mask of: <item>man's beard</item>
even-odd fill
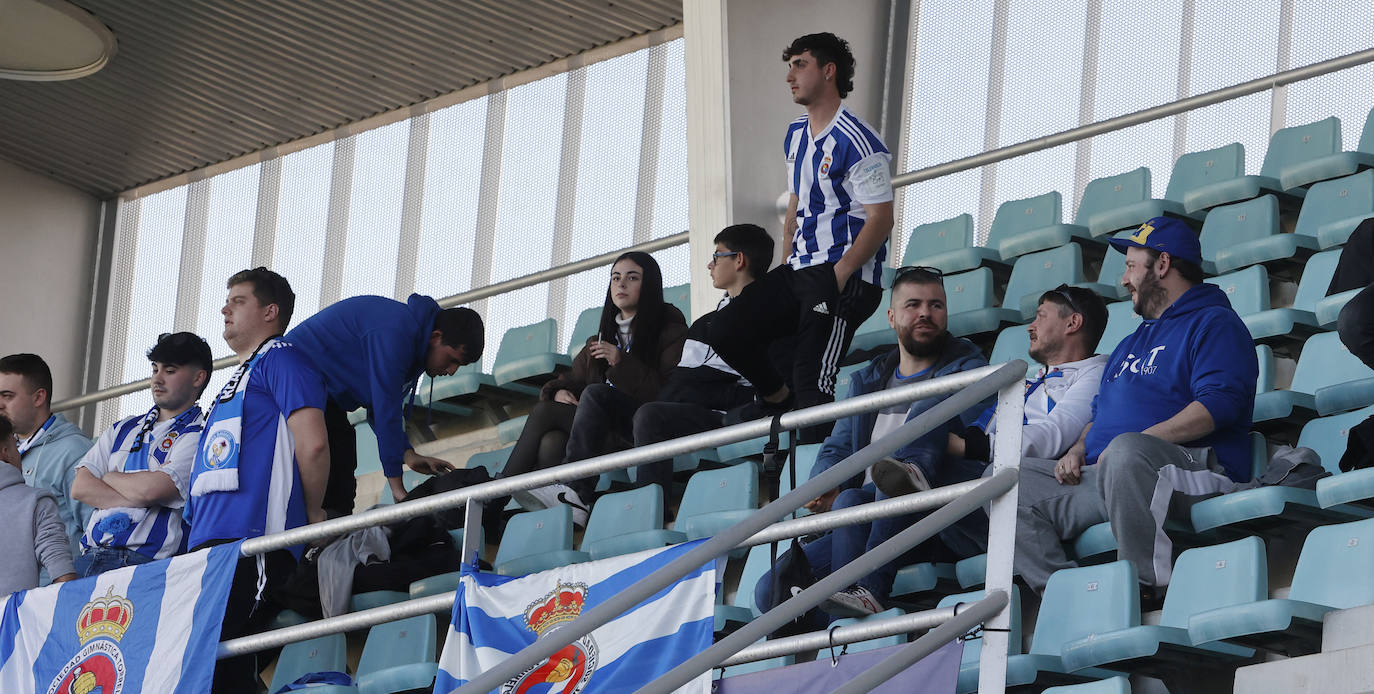
[[[1042,364],[1047,364],[1047,356],[1057,350],[1057,345],[1050,344],[1043,335],[1037,335],[1037,344],[1029,348],[1028,353],[1031,358],[1037,363]]]
[[[1158,278],[1147,272],[1136,288],[1133,306],[1134,311],[1139,315],[1145,318],[1158,318],[1167,295],[1165,289]]]
[[[943,330],[934,337],[928,340],[919,340],[908,330],[899,333],[899,342],[904,350],[913,357],[926,358],[937,356],[943,352],[950,335],[947,330]]]

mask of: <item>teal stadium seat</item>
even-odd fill
[[[987,563],[987,554],[981,554],[959,561],[954,564],[956,580],[962,589],[967,590],[982,587],[985,582]]]
[[[529,415],[523,415],[518,417],[514,417],[501,422],[497,426],[497,434],[498,442],[504,444],[513,444],[518,440]]]
[[[1135,227],[1153,217],[1163,214],[1162,205],[1148,206],[1150,202],[1160,203],[1151,199],[1151,171],[1146,167],[1140,167],[1131,171],[1090,181],[1085,188],[1075,218],[1075,224],[1086,228],[1090,236],[1098,238],[1123,229]],[[1154,213],[1143,217],[1139,216],[1147,211]]]
[[[1324,416],[1374,404],[1374,373],[1340,341],[1338,333],[1329,332],[1315,335],[1307,340],[1295,371],[1291,390],[1311,395],[1317,415]]]
[[[1295,308],[1270,308],[1270,275],[1263,265],[1254,265],[1244,269],[1204,280],[1223,290],[1233,308],[1249,331],[1253,340],[1290,342],[1294,340],[1302,340],[1317,331],[1315,315],[1310,311],[1302,311]]]
[[[1081,284],[1085,282],[1081,250],[1077,244],[1067,244],[1053,249],[1027,254],[1017,259],[1006,289],[1002,308],[1020,312],[1022,320],[1029,321],[1034,317],[1040,295],[1061,284]]]
[[[490,476],[496,476],[504,467],[513,449],[513,445],[494,450],[475,453],[470,456],[465,466],[470,469],[480,467],[485,468]]]
[[[1070,670],[1099,666],[1156,677],[1182,670],[1199,669],[1231,669],[1255,656],[1252,649],[1224,643],[1195,644],[1188,633],[1188,620],[1191,615],[1232,605],[1259,601],[1268,597],[1265,543],[1253,536],[1225,544],[1189,549],[1178,556],[1158,625],[1134,625],[1118,631],[1099,633],[1065,644],[1062,652],[1063,664]]]
[[[1242,317],[1255,339],[1262,335],[1276,336],[1289,335],[1304,339],[1315,331],[1315,327],[1321,324],[1321,318],[1318,314],[1319,307],[1326,305],[1325,311],[1332,311],[1331,320],[1333,324],[1343,300],[1333,309],[1325,303],[1327,290],[1339,257],[1339,251],[1329,251],[1313,255],[1306,264],[1296,290],[1291,308],[1270,309]],[[1263,283],[1266,296],[1269,286],[1267,271]]]
[[[1165,201],[1181,204],[1185,214],[1194,219],[1203,219],[1209,195],[1194,197],[1194,192],[1221,184],[1244,175],[1245,161],[1244,147],[1236,142],[1221,147],[1184,154],[1175,162],[1165,194]],[[1222,204],[1229,200],[1223,200],[1214,204]],[[1165,213],[1170,215],[1170,211],[1166,206]]]
[[[1027,363],[1027,379],[1033,378],[1041,366],[1028,356],[1029,338],[1026,326],[1017,325],[1003,329],[998,335],[993,347],[990,360],[990,364],[1001,364],[1016,359],[1024,359]]]
[[[456,590],[460,582],[461,571],[453,571],[434,575],[414,581],[409,585],[409,598],[412,599],[433,596]]]
[[[579,314],[573,329],[569,336],[568,342],[569,344],[567,353],[570,359],[574,359],[585,345],[588,339],[599,333],[599,324],[602,307],[587,308]]]
[[[685,533],[688,539],[694,540],[709,537],[747,517],[757,508],[759,495],[758,466],[754,461],[746,461],[740,464],[716,470],[697,471],[689,480],[676,519],[675,529]],[[737,550],[739,557],[744,552]]]
[[[848,644],[844,647],[844,653],[856,653],[901,645],[907,643],[907,637],[904,633],[890,636],[875,638]],[[897,608],[891,608],[881,612],[858,618],[846,618],[834,620],[830,625],[831,629],[840,627],[851,626],[863,623],[879,621],[905,616],[905,612]]]
[[[680,310],[686,320],[690,323],[692,315],[691,310],[691,287],[689,283],[663,288],[664,299],[665,303],[671,304]]]
[[[982,641],[981,634],[965,640],[956,690],[959,694],[966,694],[977,691]],[[1008,655],[1014,656],[1022,652],[1022,630],[1020,590],[1014,585],[1011,590],[1008,643]],[[980,590],[965,593],[946,596],[938,602],[937,609],[956,608],[961,604],[967,604],[979,601],[985,597],[985,591]]]
[[[1087,228],[1062,223],[1062,198],[1059,192],[1052,191],[1035,197],[1007,201],[999,205],[989,230],[988,244],[997,251],[1004,262],[1032,252],[1058,247],[1076,240],[1091,240]]]
[[[1341,151],[1341,129],[1338,120],[1334,132],[1335,153],[1314,158],[1301,163],[1287,167],[1280,176],[1280,182],[1286,188],[1306,186],[1316,182],[1343,177],[1374,167],[1374,110],[1371,110],[1365,121],[1360,138],[1354,151],[1346,152]]]
[[[1374,216],[1374,171],[1367,170],[1358,174],[1313,185],[1309,190],[1293,233],[1314,239],[1322,250],[1335,248],[1344,244],[1354,230],[1364,219]]]
[[[1278,199],[1272,195],[1264,195],[1247,201],[1213,208],[1208,214],[1200,237],[1203,259],[1203,270],[1209,274],[1221,274],[1251,265],[1263,263],[1281,263],[1276,267],[1289,267],[1304,260],[1317,250],[1316,239],[1299,234],[1280,233],[1280,215]]]
[[[1121,283],[1125,270],[1125,254],[1109,248],[1103,258],[1096,281],[1077,284],[1103,297],[1107,302],[1129,299],[1129,292]],[[1123,238],[1131,236],[1136,230],[1132,228],[1115,234],[1115,238]]]
[[[276,668],[268,691],[275,692],[308,674],[333,672],[347,674],[347,649],[345,634],[331,634],[322,637],[289,644],[283,648],[277,660]],[[312,694],[353,694],[358,691],[356,687],[349,685],[313,685],[306,690]]]
[[[1304,427],[1297,445],[1309,447],[1318,453],[1324,467],[1334,476],[1318,480],[1316,491],[1319,503],[1323,508],[1356,503],[1369,507],[1374,496],[1374,468],[1359,469],[1346,472],[1339,471],[1339,462],[1347,448],[1350,430],[1374,414],[1374,405],[1360,410],[1312,420]]]
[[[442,407],[454,404],[461,406],[480,406],[505,403],[520,400],[532,400],[538,397],[539,389],[531,385],[512,382],[498,386],[493,376],[481,371],[480,361],[459,368],[454,374],[431,378],[426,376],[421,379],[420,392],[427,395],[432,393],[434,408],[442,411]],[[471,413],[469,409],[464,408],[464,412]]]
[[[465,528],[456,528],[447,530],[454,551],[462,551],[465,534]],[[479,557],[481,552],[481,548],[485,547],[485,528],[478,524],[476,545],[479,549],[478,551]],[[464,557],[470,561],[473,557]]]
[[[1080,565],[1091,565],[1109,562],[1116,560],[1117,543],[1109,522],[1102,522],[1089,527],[1085,530],[1074,540],[1072,548],[1074,556]]]
[[[375,433],[367,419],[365,410],[354,411],[361,414],[357,421],[353,421],[355,413],[349,413],[349,418],[354,428],[357,464],[354,472],[355,476],[361,476],[382,470],[377,440]]]
[[[664,495],[660,485],[650,484],[636,489],[603,495],[594,503],[580,548],[594,560],[662,547],[686,541],[683,533],[664,529]]]
[[[426,474],[414,471],[408,468],[402,468],[402,483],[407,493],[430,477]],[[387,505],[395,503],[394,497],[389,484],[383,484],[378,503],[381,505]]]
[[[715,449],[715,459],[726,464],[732,464],[736,461],[754,458],[761,458],[768,440],[767,435],[743,441],[723,445]],[[780,450],[790,444],[790,432],[785,431],[780,434],[779,442]]]
[[[350,600],[350,612],[356,612],[401,602],[409,599],[413,596],[409,592],[383,590],[379,591],[370,591],[353,595]]]
[[[428,614],[377,625],[371,628],[363,649],[356,678],[360,694],[391,694],[432,688],[437,671],[436,650],[436,621],[434,615]]]
[[[1007,687],[1034,684],[1038,686],[1068,684],[1117,676],[1115,672],[1093,668],[1072,671],[1060,657],[1065,644],[1140,624],[1140,609],[1136,571],[1128,561],[1117,561],[1108,564],[1059,570],[1051,575],[1046,587],[1028,654],[1009,656],[1007,666]]]
[[[1020,312],[997,307],[994,292],[994,279],[992,271],[987,268],[978,268],[971,271],[943,277],[943,282],[947,297],[948,329],[951,334],[962,337],[969,337],[995,332],[1007,325],[1017,325],[1021,319]],[[895,333],[886,323],[886,316],[884,311],[884,328],[890,343],[895,344]]]
[[[896,335],[888,321],[887,311],[891,301],[891,291],[890,287],[884,290],[878,307],[856,330],[850,346],[848,360],[876,356],[876,353],[885,351],[896,345]]]
[[[508,576],[524,575],[588,560],[588,554],[573,549],[573,526],[571,508],[563,503],[542,510],[516,514],[508,522],[500,542],[494,562],[496,573]]]
[[[1297,563],[1288,597],[1283,599],[1268,599],[1219,608],[1192,615],[1188,623],[1189,637],[1197,644],[1223,640],[1231,643],[1294,656],[1311,654],[1320,648],[1323,615],[1334,609],[1345,609],[1374,603],[1374,582],[1357,578],[1370,576],[1374,569],[1374,519],[1319,527],[1308,534]]]
[[[1126,677],[1119,676],[1101,680],[1073,685],[1067,685],[1045,689],[1043,694],[1131,694],[1132,690],[1129,681]]]
[[[728,604],[723,602],[723,596],[718,595],[718,603],[715,607],[715,632],[722,633],[734,630],[760,615],[762,611],[755,601],[755,589],[759,579],[771,568],[772,550],[769,544],[755,546],[750,548],[739,578],[738,585],[733,598]],[[781,543],[777,551],[779,555],[787,550],[787,546]]]
[[[1285,170],[1310,160],[1339,152],[1339,120],[1333,117],[1321,121],[1280,129],[1271,136],[1259,175],[1242,175],[1195,189],[1186,196],[1185,205],[1191,213],[1238,201],[1251,199],[1267,193],[1284,194],[1287,199],[1300,198],[1305,194],[1302,188],[1285,189],[1280,180]],[[1333,132],[1336,139],[1332,141]]]
[[[1142,321],[1141,317],[1134,312],[1133,302],[1129,301],[1107,304],[1108,319],[1107,324],[1098,346],[1097,353],[1102,354],[1110,354],[1120,342],[1133,333]]]
[[[571,362],[567,355],[557,350],[557,323],[552,317],[542,321],[508,330],[502,338],[493,366],[492,376],[498,386],[513,383],[538,386],[551,379],[557,374],[570,368]]]
[[[984,266],[1005,272],[1009,269],[995,249],[973,245],[976,238],[971,214],[965,213],[950,219],[919,225],[913,231],[907,243],[903,258],[903,266],[926,266],[938,268],[945,274],[957,273]]]
[[[895,576],[890,594],[891,602],[908,606],[923,608],[936,601],[932,596],[944,596],[957,588],[957,578],[954,564],[942,562],[921,562],[899,568]]]

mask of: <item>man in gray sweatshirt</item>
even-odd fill
[[[57,577],[53,582],[64,582],[76,578],[66,532],[55,501],[49,492],[28,487],[20,470],[20,459],[13,426],[7,418],[0,416],[0,463],[0,506],[11,521],[5,533],[0,533],[0,555],[8,559],[0,564],[0,597],[16,591],[36,588],[39,584],[39,568],[45,568],[48,574]]]

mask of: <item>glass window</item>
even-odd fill
[[[351,194],[349,200],[348,223],[340,299],[363,294],[392,297],[395,292],[396,269],[400,237],[401,213],[407,161],[410,121],[405,120],[356,135]]]
[[[431,114],[415,291],[441,299],[470,289],[475,241],[488,97],[481,98],[455,105]]]

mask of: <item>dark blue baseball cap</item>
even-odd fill
[[[1134,233],[1127,237],[1110,239],[1110,245],[1124,254],[1131,247],[1152,249],[1156,251],[1169,253],[1172,257],[1189,262],[1200,267],[1202,263],[1200,244],[1198,234],[1178,218],[1164,217],[1155,217],[1142,224]]]

